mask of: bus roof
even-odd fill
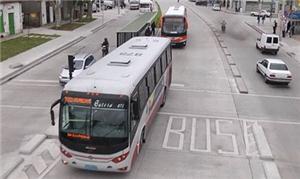
[[[139,32],[147,23],[151,23],[153,20],[155,16],[156,12],[147,12],[143,14],[133,21],[127,25],[122,29],[119,31],[117,32]]]
[[[133,91],[138,83],[155,61],[161,54],[166,47],[170,44],[170,40],[168,38],[156,37],[134,37],[123,44],[118,48],[117,48],[106,56],[99,60],[89,68],[71,80],[65,85],[64,90],[66,91],[89,92],[95,93],[110,94],[115,94],[130,95]]]
[[[169,8],[165,14],[165,16],[185,16],[185,8],[184,6],[174,7],[176,6],[173,6],[169,7]]]

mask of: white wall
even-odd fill
[[[23,25],[22,8],[21,3],[15,2],[17,3],[1,3],[0,5],[0,9],[4,10],[3,11],[3,18],[4,28],[5,34],[9,34],[9,25],[8,14],[10,13],[14,13],[14,21],[15,33],[21,33],[23,30]]]

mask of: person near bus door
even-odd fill
[[[154,37],[155,33],[155,26],[156,28],[155,23],[154,21],[151,25],[152,34]]]
[[[151,36],[152,33],[149,25],[146,29],[145,34],[145,36]]]

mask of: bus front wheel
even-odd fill
[[[166,91],[166,89],[164,89],[163,99],[161,104],[160,107],[163,107],[165,105],[166,99],[166,94],[167,96]]]

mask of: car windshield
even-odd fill
[[[273,70],[280,70],[287,71],[288,69],[286,65],[285,64],[277,63],[271,63],[270,65],[270,69]]]
[[[181,17],[171,17],[167,18],[164,18],[163,31],[166,33],[183,33],[184,31],[184,19]]]
[[[75,70],[82,69],[83,65],[83,60],[77,60],[75,61],[74,62],[74,68]],[[67,65],[63,68],[68,70],[69,68],[69,66]]]

